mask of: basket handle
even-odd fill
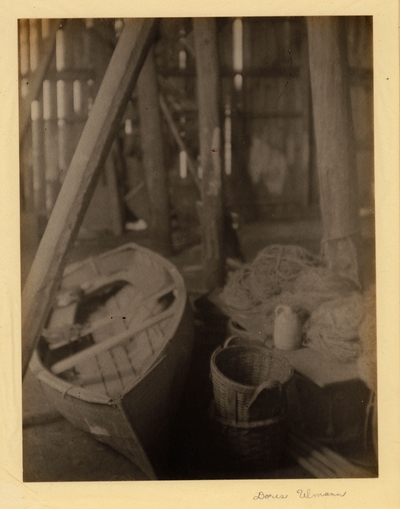
[[[282,390],[282,385],[276,380],[272,379],[264,382],[258,386],[249,402],[246,407],[247,412],[248,411],[252,405],[257,399],[261,392],[266,389],[275,386],[279,387],[280,390]]]
[[[238,337],[234,335],[233,335],[229,337],[228,337],[223,344],[223,348],[227,348],[232,340]]]

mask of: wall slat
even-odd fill
[[[45,80],[43,87],[44,125],[44,140],[45,162],[46,198],[46,204],[47,216],[49,216],[54,205],[60,188],[58,160],[58,133],[57,110],[57,90],[56,81],[49,80]]]
[[[60,181],[63,182],[69,167],[75,147],[74,132],[74,113],[73,90],[73,80],[57,80],[57,110],[59,138],[59,161]],[[56,44],[56,65],[57,71],[69,70],[73,68],[73,53],[71,49],[73,45],[73,33],[71,29],[71,22],[65,28],[58,30]]]

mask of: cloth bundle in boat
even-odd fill
[[[293,369],[287,360],[267,348],[250,344],[246,345],[230,346],[235,337],[229,337],[222,346],[215,350],[211,358],[211,374],[215,403],[216,415],[231,422],[244,423],[269,419],[286,412],[286,387],[293,373]]]

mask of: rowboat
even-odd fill
[[[109,445],[129,458],[150,479],[154,479],[167,454],[169,434],[185,381],[193,347],[193,321],[183,279],[174,265],[156,253],[135,244],[130,243],[98,256],[69,266],[65,270],[52,310],[30,364],[30,369],[38,379],[47,398],[64,417],[77,427],[92,434],[96,439]]]

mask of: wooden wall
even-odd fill
[[[305,27],[302,19],[273,18],[243,19],[244,39],[243,112],[248,140],[248,156],[247,163],[252,183],[257,191],[257,201],[261,215],[295,215],[297,207],[305,208],[311,203],[310,188],[311,176],[310,165],[310,100],[307,43]]]
[[[318,208],[319,196],[314,144],[309,74],[307,29],[304,17],[271,18],[242,18],[243,69],[238,73],[234,68],[233,45],[233,18],[218,18],[218,42],[221,85],[221,124],[225,127],[228,111],[231,128],[229,139],[231,154],[231,174],[226,177],[226,202],[246,219],[291,218],[307,215]],[[373,208],[373,116],[372,61],[372,19],[367,17],[348,17],[346,22],[347,32],[348,62],[351,78],[352,111],[356,136],[357,168],[359,179],[360,207]],[[158,65],[162,84],[175,119],[187,140],[192,155],[195,159],[198,151],[197,142],[196,80],[190,20],[163,20],[160,40],[157,47]],[[179,68],[179,53],[186,50],[186,67]],[[239,91],[235,86],[236,74],[241,74],[242,86]]]
[[[244,66],[243,115],[245,119],[249,153],[247,161],[247,167],[257,191],[257,199],[262,216],[293,217],[306,212],[307,208],[318,202],[318,190],[317,173],[313,157],[313,132],[309,78],[307,36],[304,19],[298,18],[280,18],[244,19]],[[361,205],[365,207],[372,205],[373,165],[372,70],[372,33],[370,20],[364,17],[347,19],[348,59],[352,80],[351,92],[353,113],[357,144],[357,159]]]
[[[235,70],[233,51],[233,18],[217,19],[220,75],[221,125],[224,129],[225,200],[230,209],[238,211],[246,219],[297,218],[318,207],[318,185],[314,154],[308,60],[308,48],[305,18],[242,18],[243,67]],[[114,20],[75,20],[54,28],[55,20],[23,20],[19,21],[21,97],[21,111],[29,107],[29,124],[21,139],[21,195],[23,208],[34,211],[44,224],[51,210],[117,39]],[[160,89],[187,150],[187,156],[196,164],[199,149],[198,138],[195,57],[191,19],[162,19],[155,52]],[[347,22],[348,61],[351,77],[352,110],[356,136],[357,162],[361,206],[370,209],[373,205],[372,19],[367,17],[348,17]],[[188,222],[196,220],[195,202],[198,196],[195,182],[190,173],[182,174],[178,145],[167,123],[163,120],[165,157],[171,184],[171,199]],[[30,99],[28,85],[43,60],[55,32],[55,50],[44,76],[44,82],[32,106],[26,104]],[[134,96],[125,116],[134,133],[139,132],[136,101]],[[105,171],[102,188],[95,196],[99,203],[109,198]],[[133,142],[131,130],[122,135],[126,146]],[[125,165],[131,165],[126,149],[122,149]],[[99,220],[97,212],[90,214],[89,208],[88,217],[91,222]],[[140,164],[140,149],[136,148],[136,163]],[[135,181],[128,169],[128,181]],[[238,74],[243,85],[237,88]],[[95,211],[108,209],[95,207]]]
[[[22,210],[35,215],[38,220],[38,234],[41,236],[62,184],[92,105],[100,85],[116,42],[114,22],[78,19],[68,20],[32,20],[19,20],[20,117],[20,152],[21,194]],[[103,175],[92,201],[102,201],[104,206],[93,212],[89,209],[88,216],[92,215],[98,224],[102,222],[98,210],[107,210],[103,218],[103,225],[110,222],[110,208],[105,208],[103,200],[109,201],[109,186],[106,185],[107,171]]]
[[[347,17],[346,22],[347,28],[348,62],[351,81],[351,96],[356,142],[356,149],[360,204],[362,208],[371,208],[374,204],[374,156],[373,101],[373,30],[371,17]]]

